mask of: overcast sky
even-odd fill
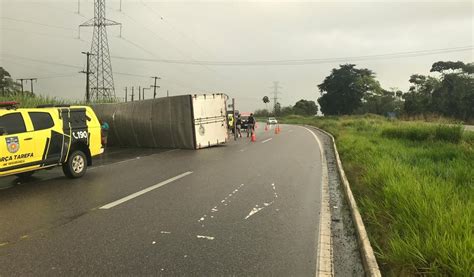
[[[164,96],[169,89],[170,95],[221,92],[236,98],[242,112],[266,107],[261,100],[264,95],[271,97],[273,81],[280,81],[282,106],[291,105],[300,99],[318,100],[319,94],[317,87],[333,68],[345,62],[335,62],[300,65],[230,66],[174,64],[125,60],[116,57],[197,61],[261,61],[339,58],[424,50],[441,49],[473,45],[474,10],[472,2],[394,1],[343,1],[286,2],[274,1],[185,1],[122,0],[122,12],[119,11],[119,0],[107,0],[107,18],[123,23],[122,38],[118,37],[119,27],[108,27],[113,72],[139,75],[144,77],[114,74],[116,95],[123,98],[125,86],[149,86],[153,80],[147,76],[162,76],[159,93]],[[45,1],[0,0],[0,65],[9,71],[13,78],[38,77],[34,90],[42,94],[67,99],[84,99],[85,75],[77,73],[85,64],[85,57],[80,52],[90,50],[92,29],[81,29],[81,39],[77,39],[77,26],[93,16],[93,0],[80,0],[80,14],[77,13],[78,0]],[[413,73],[428,74],[432,63],[439,60],[473,61],[473,49],[467,51],[410,57],[354,61],[349,58],[345,61],[373,70],[384,88],[409,89],[408,77]],[[49,61],[55,64],[48,64],[40,61]]]

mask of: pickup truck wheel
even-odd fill
[[[27,179],[31,177],[35,172],[36,171],[28,171],[30,172],[25,172],[17,174],[15,175],[20,179]]]
[[[70,178],[79,178],[83,176],[86,172],[87,168],[87,161],[86,156],[82,151],[78,150],[76,150],[70,154],[67,161],[62,165],[63,171],[66,176]]]

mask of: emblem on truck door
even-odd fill
[[[7,148],[10,153],[14,153],[18,152],[18,151],[20,147],[19,140],[17,136],[13,137],[10,137],[6,138],[6,140]]]

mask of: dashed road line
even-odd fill
[[[146,193],[156,189],[160,187],[175,181],[193,173],[194,172],[188,171],[164,181],[152,186],[137,192],[125,197],[105,205],[99,208],[100,209],[109,209],[121,204],[125,202],[133,199]]]
[[[267,139],[261,142],[264,143],[265,143],[272,140],[274,138],[271,138]]]

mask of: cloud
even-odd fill
[[[118,37],[119,27],[109,27],[109,45],[112,56],[190,60],[233,61],[247,61],[345,57],[473,45],[473,2],[391,1],[298,2],[294,1],[274,1],[236,2],[232,1],[158,2],[144,0],[122,1],[122,12],[118,11],[119,1],[107,1],[107,18],[123,23],[122,38]],[[148,86],[153,82],[149,76],[161,75],[161,96],[168,90],[173,94],[212,92],[224,92],[236,98],[243,111],[264,107],[261,97],[271,94],[272,81],[280,81],[283,93],[281,101],[283,105],[293,104],[300,99],[316,100],[318,96],[316,85],[320,83],[338,63],[297,66],[262,66],[246,67],[183,65],[138,62],[112,59],[112,65],[115,72],[133,75],[114,74],[117,96],[123,96],[125,86]],[[84,67],[85,59],[81,52],[90,49],[91,30],[81,30],[81,40],[77,40],[77,26],[93,16],[93,0],[81,0],[81,14],[77,15],[77,1],[8,1],[2,0],[0,33],[2,54],[10,54]],[[76,77],[62,77],[38,80],[38,90],[45,94],[65,98],[82,99],[84,94],[84,77],[74,68],[23,60],[2,55],[1,62],[15,77],[73,75],[77,73]],[[472,51],[409,58],[354,62],[360,67],[367,67],[376,72],[382,86],[407,89],[409,75],[415,73],[428,74],[431,63],[440,60],[461,60],[470,63],[473,59]],[[5,19],[6,17],[27,21],[23,22]]]

